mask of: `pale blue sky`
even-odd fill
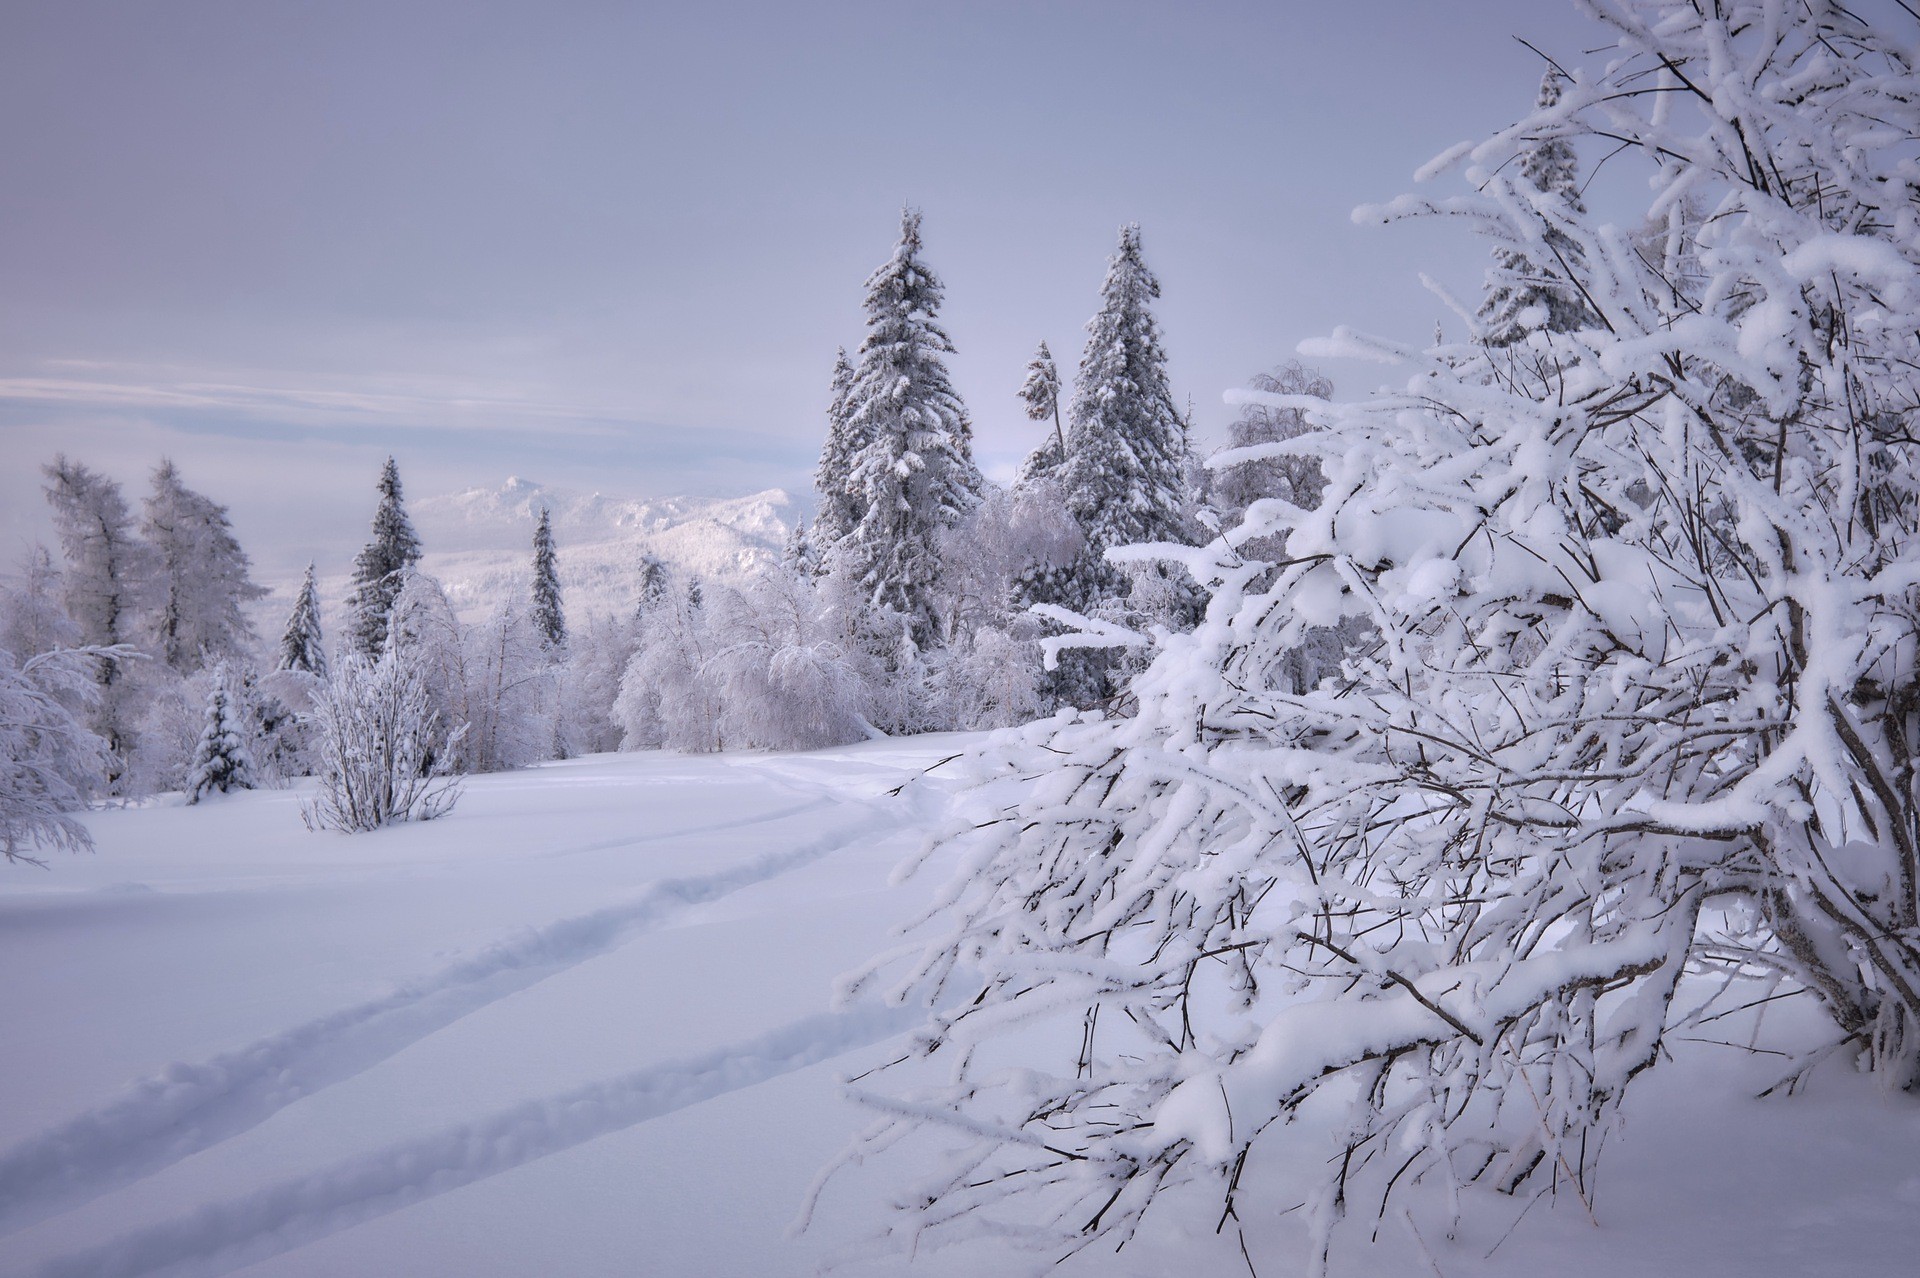
[[[859,342],[861,281],[889,252],[903,201],[923,208],[928,259],[946,279],[954,377],[972,412],[984,465],[1007,469],[1037,437],[1013,395],[1029,352],[1044,337],[1070,370],[1119,223],[1136,219],[1166,292],[1160,312],[1177,388],[1210,434],[1229,418],[1219,395],[1338,323],[1423,338],[1443,312],[1415,280],[1421,268],[1473,288],[1483,248],[1442,228],[1360,230],[1351,206],[1399,193],[1433,152],[1511,120],[1530,104],[1541,66],[1513,35],[1577,57],[1595,31],[1553,0],[1034,4],[651,4],[12,0],[0,17],[0,354],[0,559],[40,532],[36,466],[60,447],[142,488],[153,461],[171,453],[190,482],[232,505],[243,540],[274,575],[313,554],[345,560],[362,538],[378,459],[393,450],[412,493],[499,482],[509,474],[625,495],[726,494],[808,483],[834,346]]]

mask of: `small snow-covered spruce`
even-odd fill
[[[246,653],[257,638],[243,606],[270,593],[250,579],[250,560],[232,532],[227,508],[186,487],[172,461],[163,459],[152,474],[152,491],[144,503],[141,534],[151,554],[154,571],[151,606],[142,627],[154,653],[172,669],[187,676],[199,672],[205,665]]]
[[[187,779],[188,802],[193,805],[213,792],[224,794],[236,789],[255,789],[256,775],[249,740],[256,730],[225,664],[215,668],[209,690],[201,733],[192,758]]]
[[[1263,1166],[1325,1177],[1308,1199],[1317,1271],[1349,1206],[1371,1221],[1415,1183],[1453,1204],[1467,1182],[1510,1191],[1547,1179],[1591,1204],[1594,1160],[1633,1080],[1658,1064],[1673,1028],[1749,1000],[1789,994],[1826,1014],[1829,1041],[1786,1071],[1843,1052],[1898,1089],[1920,1085],[1920,803],[1911,781],[1920,739],[1920,449],[1903,419],[1920,399],[1920,225],[1908,142],[1920,134],[1919,22],[1864,21],[1834,3],[1623,1],[1590,7],[1616,46],[1603,72],[1569,81],[1558,104],[1468,150],[1465,194],[1397,201],[1372,217],[1467,217],[1531,244],[1552,224],[1577,242],[1601,325],[1528,338],[1553,347],[1551,380],[1515,376],[1496,349],[1431,351],[1343,333],[1315,354],[1369,353],[1407,367],[1403,392],[1308,411],[1328,486],[1317,510],[1263,498],[1215,546],[1182,555],[1212,599],[1196,631],[1170,634],[1134,685],[1136,717],[1045,722],[996,738],[941,853],[966,869],[945,888],[904,976],[883,965],[869,976],[935,1007],[916,1052],[953,1061],[948,1081],[908,1088],[883,1069],[858,1086],[880,1117],[851,1153],[876,1154],[924,1124],[961,1149],[900,1187],[899,1244],[923,1247],[988,1231],[1058,1254],[1129,1239],[1149,1206],[1212,1226],[1247,1211],[1241,1170]],[[1546,136],[1627,148],[1672,226],[1663,259],[1626,252],[1627,233],[1584,228],[1557,203],[1507,200],[1485,178]],[[1378,632],[1338,682],[1294,692],[1281,667],[1307,630],[1358,613]],[[1236,550],[1284,531],[1286,558],[1249,561]],[[1673,286],[1686,254],[1706,272],[1697,292]],[[1674,998],[1689,961],[1718,977]],[[1020,1070],[994,1069],[1017,1032]],[[1685,192],[1707,215],[1682,222]]]
[[[104,786],[111,758],[105,741],[88,728],[73,706],[84,709],[101,694],[96,668],[100,662],[131,656],[132,649],[89,647],[53,650],[21,658],[0,646],[0,858],[40,865],[35,852],[42,849],[77,851],[92,848],[90,832],[71,814]]]
[[[865,303],[868,330],[848,398],[848,421],[862,442],[850,475],[863,507],[859,524],[832,548],[833,565],[859,587],[871,607],[887,609],[908,618],[913,643],[924,649],[942,645],[940,539],[977,503],[983,482],[972,458],[971,425],[941,357],[954,348],[936,319],[944,288],[921,258],[920,213],[909,208],[902,213],[901,237],[890,260],[868,279]]]
[[[368,659],[378,656],[386,642],[389,615],[404,583],[403,570],[414,566],[422,556],[421,544],[404,509],[401,486],[394,458],[386,459],[377,488],[381,496],[372,524],[372,539],[356,556],[348,602],[348,645]]]
[[[1485,343],[1496,348],[1515,346],[1534,328],[1563,334],[1596,324],[1599,318],[1578,289],[1586,271],[1582,244],[1552,221],[1540,226],[1524,221],[1498,225],[1493,267],[1488,272],[1487,291],[1477,317]],[[1557,219],[1584,218],[1576,155],[1570,141],[1548,125],[1537,140],[1530,141],[1520,152],[1520,182],[1509,186],[1497,175],[1488,189],[1506,191],[1510,199],[1554,205]],[[1535,118],[1551,119],[1561,99],[1564,74],[1556,68],[1547,71],[1539,88]]]
[[[823,555],[858,527],[865,513],[865,502],[852,473],[858,458],[870,436],[866,423],[854,419],[851,399],[856,375],[844,347],[837,350],[831,381],[827,415],[828,428],[815,474],[818,511],[812,530],[812,544],[816,554]]]
[[[552,654],[562,651],[568,641],[550,521],[550,512],[543,507],[534,536],[533,547],[532,623],[541,635],[543,644]]]
[[[314,563],[307,566],[300,591],[282,636],[276,670],[306,674],[324,680],[327,670]]]
[[[308,828],[360,833],[403,821],[432,819],[451,811],[461,792],[455,763],[466,725],[450,730],[433,705],[420,647],[389,643],[377,660],[349,652],[338,662],[331,681],[317,692],[313,706],[318,793],[301,809]]]

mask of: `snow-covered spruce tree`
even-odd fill
[[[309,563],[293,609],[288,618],[280,644],[276,670],[299,672],[324,680],[327,674],[327,666],[316,582],[315,564]]]
[[[1576,283],[1586,275],[1583,246],[1549,219],[1543,226],[1524,218],[1517,221],[1521,238],[1498,237],[1487,279],[1487,290],[1477,317],[1483,341],[1495,348],[1512,347],[1535,328],[1563,334],[1596,325],[1598,318]],[[1518,153],[1520,183],[1508,187],[1499,174],[1490,179],[1488,190],[1498,198],[1558,202],[1560,220],[1585,217],[1576,154],[1569,140],[1555,133],[1550,125]],[[1543,78],[1537,98],[1536,117],[1550,119],[1561,100],[1564,75],[1558,68],[1550,68]],[[1528,230],[1538,231],[1538,239],[1529,238]]]
[[[982,479],[972,459],[970,422],[941,357],[954,348],[935,318],[944,287],[921,259],[920,213],[903,210],[901,236],[892,258],[868,279],[865,306],[868,328],[848,402],[848,421],[862,442],[851,471],[852,484],[863,507],[858,525],[827,552],[831,567],[858,585],[873,606],[908,617],[914,643],[925,650],[945,642],[939,603],[942,571],[937,542],[977,502]]]
[[[377,657],[386,643],[389,615],[403,585],[403,570],[414,566],[422,556],[422,547],[403,506],[402,491],[394,458],[387,458],[377,487],[381,497],[372,524],[372,538],[356,557],[348,601],[348,646],[367,658]]]
[[[1026,368],[1025,377],[1018,393],[1025,404],[1027,417],[1036,422],[1051,421],[1054,427],[1050,455],[1046,444],[1039,455],[1050,456],[1055,467],[1065,458],[1065,437],[1060,418],[1059,399],[1061,384],[1058,372],[1046,342],[1042,341]]]
[[[965,1149],[901,1189],[903,1246],[991,1231],[1058,1252],[1125,1241],[1153,1202],[1213,1225],[1286,1208],[1248,1188],[1279,1166],[1322,1181],[1306,1200],[1321,1254],[1348,1206],[1372,1219],[1394,1193],[1423,1182],[1441,1206],[1466,1181],[1507,1189],[1546,1179],[1591,1201],[1593,1162],[1625,1092],[1696,1002],[1673,997],[1689,959],[1729,975],[1727,998],[1793,994],[1826,1012],[1836,1050],[1901,1088],[1920,1081],[1920,695],[1920,452],[1910,428],[1920,389],[1920,221],[1912,140],[1920,134],[1916,23],[1871,27],[1836,4],[1617,2],[1586,5],[1618,45],[1603,74],[1573,77],[1556,106],[1448,159],[1469,164],[1467,195],[1397,202],[1367,216],[1470,218],[1517,242],[1543,242],[1550,227],[1581,246],[1598,326],[1528,334],[1554,378],[1529,382],[1486,346],[1432,352],[1344,335],[1315,354],[1371,354],[1406,366],[1405,391],[1342,408],[1279,398],[1309,414],[1329,485],[1317,510],[1266,498],[1215,547],[1184,556],[1213,597],[1195,632],[1170,635],[1135,685],[1136,718],[1042,723],[998,739],[980,764],[981,784],[945,845],[965,871],[944,891],[902,993],[957,996],[934,1012],[917,1054],[952,1059],[950,1083],[913,1090],[863,1082],[881,1117],[854,1152],[877,1151],[922,1124]],[[1629,149],[1674,220],[1664,259],[1642,260],[1623,231],[1586,229],[1557,200],[1510,200],[1487,177],[1545,136]],[[1379,631],[1378,647],[1350,655],[1344,682],[1298,693],[1280,686],[1279,664],[1308,628],[1359,613]],[[1284,530],[1285,561],[1245,561],[1232,550]],[[1674,289],[1671,267],[1690,251],[1706,270],[1697,294]],[[1016,1026],[1019,1070],[995,1069]],[[1709,211],[1696,223],[1677,217],[1688,192]]]
[[[202,730],[189,767],[186,785],[189,804],[195,804],[214,791],[224,794],[236,789],[254,789],[258,783],[249,740],[256,734],[256,726],[224,663],[214,669],[205,709]]]
[[[89,729],[74,706],[83,710],[100,695],[96,665],[114,658],[114,650],[94,648],[58,649],[20,657],[0,646],[0,856],[9,862],[41,863],[34,853],[40,849],[85,850],[92,848],[90,833],[72,814],[104,786],[111,757],[104,740]]]
[[[154,575],[150,605],[141,628],[154,654],[182,675],[192,675],[206,665],[245,654],[257,638],[242,606],[270,593],[250,579],[250,560],[232,532],[226,507],[186,487],[172,461],[163,459],[152,474],[152,490],[144,505],[140,532],[152,555]]]
[[[844,347],[837,349],[831,380],[827,415],[828,427],[815,473],[817,512],[810,539],[814,555],[822,557],[861,524],[866,504],[854,477],[854,467],[870,436],[866,423],[854,419],[852,397],[856,373]]]
[[[550,522],[550,512],[543,507],[534,537],[533,548],[532,623],[542,636],[542,643],[550,653],[561,653],[567,645],[567,632]]]
[[[152,555],[135,533],[133,518],[118,483],[60,454],[44,468],[45,492],[64,557],[63,583],[65,607],[83,645],[100,648],[127,646],[135,638],[139,615],[152,591]],[[106,740],[111,756],[109,783],[123,775],[142,706],[126,662],[102,661],[93,667],[102,690],[89,707],[89,725]]]
[[[355,653],[345,654],[313,703],[318,792],[301,810],[309,828],[362,832],[409,820],[430,820],[451,811],[461,792],[455,761],[466,726],[449,729],[433,705],[421,650],[390,643],[376,661]]]

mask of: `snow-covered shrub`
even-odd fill
[[[882,1116],[856,1156],[932,1125],[962,1150],[901,1190],[908,1246],[992,1229],[1061,1253],[1130,1238],[1150,1203],[1170,1197],[1208,1225],[1287,1205],[1249,1201],[1242,1176],[1283,1157],[1321,1181],[1307,1203],[1323,1252],[1338,1217],[1364,1198],[1369,1219],[1406,1185],[1518,1187],[1537,1175],[1589,1201],[1594,1157],[1630,1083],[1659,1059],[1688,957],[1751,974],[1826,1011],[1832,1042],[1898,1088],[1920,1084],[1920,544],[1920,444],[1920,91],[1914,26],[1872,27],[1835,3],[1589,3],[1618,46],[1602,74],[1575,73],[1551,105],[1434,169],[1465,163],[1470,194],[1389,204],[1373,216],[1469,219],[1518,257],[1570,243],[1560,260],[1595,318],[1588,328],[1428,350],[1343,335],[1310,354],[1381,357],[1406,369],[1404,391],[1348,406],[1280,397],[1325,428],[1271,449],[1314,448],[1329,482],[1317,510],[1267,497],[1211,548],[1181,556],[1212,597],[1197,631],[1167,634],[1134,687],[1137,717],[1043,722],[998,738],[946,846],[959,861],[899,992],[944,1001],[914,1054],[952,1059],[951,1081],[903,1093],[871,1078],[860,1086]],[[1507,174],[1530,147],[1585,138],[1638,159],[1669,230],[1660,256],[1636,255],[1632,233],[1590,228],[1566,199]],[[1347,653],[1340,679],[1302,689],[1284,663],[1312,631],[1359,616],[1379,638]],[[1241,552],[1282,532],[1286,557],[1272,564]]]
[[[421,651],[391,642],[376,662],[349,652],[337,662],[331,678],[314,699],[313,714],[318,792],[301,810],[309,828],[360,832],[407,820],[429,820],[451,811],[460,793],[457,758],[466,725],[449,729],[435,707]]]
[[[8,861],[40,862],[32,853],[39,848],[84,850],[92,847],[89,833],[71,814],[104,786],[110,759],[105,742],[88,728],[80,715],[99,692],[96,669],[100,660],[113,658],[112,649],[59,649],[20,659],[0,646],[0,855]]]

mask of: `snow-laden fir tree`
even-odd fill
[[[1540,227],[1538,241],[1503,237],[1493,250],[1494,264],[1487,275],[1487,291],[1477,317],[1486,344],[1498,348],[1514,346],[1535,328],[1563,334],[1595,324],[1598,318],[1580,292],[1579,281],[1585,273],[1584,251],[1578,241],[1549,221]],[[1570,141],[1549,124],[1518,156],[1520,181],[1504,188],[1509,198],[1536,203],[1554,202],[1563,218],[1583,218],[1586,210],[1581,196],[1577,157]],[[1551,121],[1560,102],[1564,77],[1558,69],[1549,69],[1540,84],[1535,118]]]
[[[936,319],[944,288],[921,258],[920,213],[903,210],[901,237],[890,260],[868,279],[865,306],[868,330],[848,400],[848,420],[862,442],[852,468],[852,483],[863,506],[859,524],[834,546],[829,555],[872,605],[907,617],[913,642],[925,649],[944,641],[940,615],[940,540],[978,500],[982,480],[972,458],[970,422],[941,357],[954,349]]]
[[[816,555],[822,556],[858,527],[865,513],[865,501],[854,477],[854,467],[870,436],[866,423],[854,419],[852,399],[856,373],[844,347],[837,349],[831,380],[827,414],[828,428],[815,473],[817,512],[811,532],[811,544]]]
[[[639,588],[634,610],[635,620],[642,619],[653,610],[672,598],[673,594],[672,574],[667,565],[655,556],[649,554],[642,557],[639,576]]]
[[[1323,428],[1241,459],[1312,444],[1329,480],[1317,509],[1266,497],[1221,542],[1182,555],[1213,597],[1196,631],[1170,634],[1134,686],[1136,717],[1042,722],[992,744],[940,856],[958,866],[902,984],[935,1008],[915,1052],[917,1083],[864,1080],[880,1118],[854,1152],[880,1152],[920,1124],[938,1128],[948,1156],[898,1188],[902,1247],[992,1232],[1057,1254],[1129,1239],[1149,1205],[1209,1228],[1292,1207],[1253,1188],[1262,1167],[1305,1176],[1317,1271],[1342,1214],[1356,1209],[1364,1232],[1414,1185],[1429,1209],[1458,1210],[1464,1185],[1553,1188],[1592,1207],[1593,1167],[1624,1096],[1681,1027],[1753,1001],[1790,997],[1827,1021],[1826,1041],[1780,1067],[1788,1080],[1836,1056],[1904,1089],[1920,1086],[1920,484],[1920,216],[1912,140],[1920,135],[1920,20],[1863,19],[1838,4],[1622,0],[1588,6],[1614,46],[1603,72],[1570,80],[1558,103],[1448,161],[1467,166],[1461,195],[1401,200],[1366,216],[1469,219],[1520,245],[1559,231],[1576,243],[1601,324],[1527,338],[1554,358],[1516,368],[1505,351],[1339,337],[1316,354],[1381,358],[1405,369],[1403,388],[1351,406],[1276,396]],[[1612,167],[1672,220],[1661,258],[1626,251],[1633,231],[1588,228],[1559,201],[1513,201],[1488,178],[1544,140],[1584,137],[1624,149]],[[1309,629],[1358,615],[1380,636],[1334,681],[1296,692],[1282,665]],[[1280,563],[1237,552],[1284,532]],[[1705,271],[1697,292],[1673,284],[1686,255]],[[1677,999],[1690,964],[1707,979]]]
[[[301,587],[283,632],[276,665],[276,670],[299,672],[324,680],[328,671],[323,638],[314,564],[310,562],[306,569]]]
[[[86,727],[82,712],[101,694],[95,667],[104,655],[101,649],[75,648],[46,651],[21,658],[0,646],[0,859],[38,864],[37,850],[87,850],[93,846],[88,830],[72,814],[104,786],[111,758],[104,740]]]
[[[377,488],[381,497],[372,523],[372,538],[356,557],[348,601],[348,645],[367,658],[376,657],[385,645],[390,612],[403,584],[403,571],[417,563],[422,554],[421,544],[404,509],[401,485],[394,458],[386,459]]]
[[[186,782],[189,804],[197,803],[211,793],[255,788],[257,780],[251,745],[257,726],[225,664],[214,668],[209,688],[201,733],[193,754]]]
[[[82,645],[104,649],[128,645],[136,638],[140,613],[152,591],[152,554],[135,532],[133,517],[118,483],[60,454],[44,468],[45,493],[64,558],[62,577],[65,608]],[[101,690],[88,709],[90,726],[106,741],[111,757],[109,781],[123,774],[140,712],[139,697],[123,662],[103,661],[94,667]]]
[[[250,579],[250,560],[232,532],[227,508],[186,487],[172,461],[163,459],[152,474],[152,490],[144,504],[140,532],[151,553],[154,574],[150,604],[141,628],[156,655],[176,672],[191,675],[207,664],[245,654],[256,638],[243,606],[270,593]]]
[[[1172,397],[1166,371],[1166,356],[1151,305],[1160,295],[1160,283],[1143,261],[1138,223],[1122,227],[1119,242],[1102,285],[1100,308],[1087,325],[1088,338],[1079,365],[1067,430],[1062,480],[1069,509],[1087,537],[1089,601],[1117,590],[1117,579],[1100,558],[1112,547],[1141,543],[1187,541],[1191,535],[1193,497],[1187,482],[1189,451],[1186,424]]]
[[[1037,422],[1052,421],[1054,429],[1051,443],[1052,451],[1045,444],[1036,456],[1044,456],[1049,469],[1058,466],[1065,456],[1065,437],[1060,418],[1059,401],[1061,382],[1047,343],[1043,340],[1027,366],[1019,394],[1024,403],[1027,416]]]
[[[567,645],[567,633],[550,522],[550,512],[543,507],[534,536],[533,549],[532,623],[542,637],[542,643],[550,652],[558,653]]]

